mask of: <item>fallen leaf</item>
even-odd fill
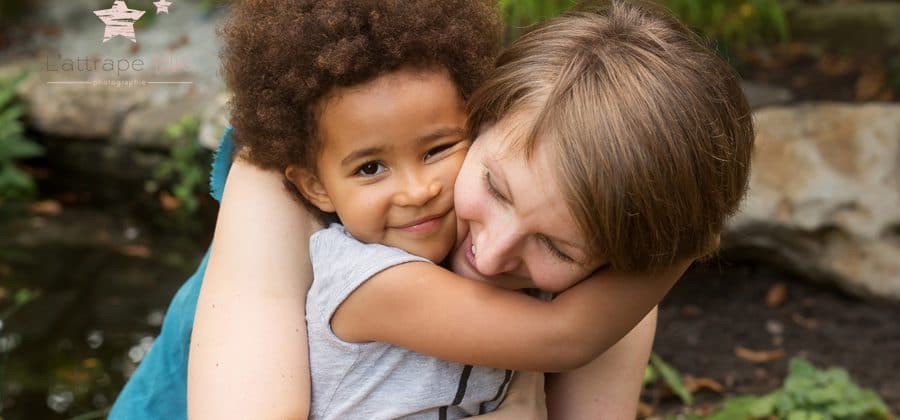
[[[63,213],[63,207],[58,201],[54,200],[44,200],[33,203],[29,207],[29,211],[35,214],[43,215],[48,216],[57,216]]]
[[[693,408],[693,414],[697,416],[705,417],[710,415],[718,408],[716,404],[710,403],[703,403]]]
[[[818,62],[817,65],[817,69],[824,74],[830,76],[840,76],[848,74],[854,70],[854,60],[847,57],[842,57],[832,54],[824,54]]]
[[[61,31],[59,27],[55,25],[47,25],[43,27],[44,36],[45,35],[51,37],[56,38],[60,36]]]
[[[177,49],[188,44],[189,42],[189,38],[188,36],[183,34],[178,38],[174,41],[172,42],[168,45],[168,49],[173,50]]]
[[[166,191],[161,191],[159,195],[159,200],[161,205],[164,210],[169,211],[173,211],[179,208],[181,204],[180,200],[175,197]]]
[[[654,408],[650,405],[643,402],[639,402],[638,409],[638,417],[641,418],[646,418],[652,416],[654,412]]]
[[[778,349],[767,351],[763,351],[751,350],[741,346],[735,346],[734,351],[735,355],[743,360],[755,363],[764,363],[783,359],[785,357],[785,353],[783,349]]]
[[[96,240],[103,243],[109,242],[111,239],[111,235],[106,231],[98,231],[95,235]]]
[[[151,250],[147,246],[141,245],[128,245],[122,247],[119,249],[120,253],[126,256],[136,257],[141,258],[149,258],[152,254]]]
[[[786,50],[786,53],[792,58],[802,58],[808,56],[810,53],[810,44],[798,41],[788,43]]]
[[[702,309],[696,305],[689,304],[681,307],[681,314],[687,317],[700,317],[703,313]]]
[[[855,93],[858,100],[870,100],[876,98],[883,90],[887,80],[887,73],[883,66],[864,66],[856,83]]]
[[[787,287],[785,283],[777,283],[768,290],[765,300],[766,305],[770,308],[775,308],[782,305],[785,301],[787,297]]]
[[[804,328],[812,330],[818,328],[819,324],[818,320],[812,318],[808,318],[804,317],[797,313],[793,313],[792,316],[792,320],[799,325]]]
[[[75,192],[70,191],[62,193],[58,197],[60,202],[68,205],[75,204],[79,202],[79,194]]]
[[[724,390],[724,386],[714,379],[705,377],[696,378],[689,375],[685,375],[684,380],[684,385],[690,392],[694,393],[700,390],[706,389],[718,393],[722,393]]]

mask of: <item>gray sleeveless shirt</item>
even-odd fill
[[[399,249],[379,244],[364,244],[351,237],[341,225],[335,224],[316,233],[310,238],[310,253],[315,279],[308,294],[306,312],[309,341],[312,396],[311,419],[456,419],[495,410],[504,397],[512,371],[470,366],[440,360],[385,343],[350,343],[337,338],[330,326],[330,320],[338,307],[354,290],[378,272],[395,265],[415,261],[428,261]]]

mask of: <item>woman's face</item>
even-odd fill
[[[490,282],[505,288],[538,288],[546,291],[557,292],[569,288],[597,269],[601,263],[585,263],[592,259],[582,251],[586,249],[584,236],[577,228],[558,187],[556,172],[553,168],[553,151],[546,139],[539,140],[531,159],[526,159],[523,152],[509,151],[513,140],[524,137],[527,124],[518,124],[533,116],[524,113],[504,119],[483,130],[469,150],[456,181],[455,192],[455,207],[460,227],[458,247],[451,259],[452,270],[464,276]]]

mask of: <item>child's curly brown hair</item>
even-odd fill
[[[221,29],[225,46],[221,55],[224,78],[233,95],[230,103],[231,123],[235,128],[234,141],[238,151],[252,163],[263,168],[281,170],[294,163],[313,169],[321,140],[316,137],[316,108],[320,101],[336,88],[358,85],[402,67],[429,68],[446,68],[457,85],[463,98],[468,98],[492,66],[500,43],[501,25],[493,2],[489,0],[243,0],[234,3],[229,18]]]

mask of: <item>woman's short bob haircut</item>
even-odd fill
[[[478,134],[482,127],[521,111],[537,116],[527,137],[513,140],[513,147],[529,159],[538,141],[553,141],[559,186],[576,223],[590,243],[589,254],[609,262],[611,268],[628,271],[653,271],[670,265],[677,260],[702,256],[714,250],[727,218],[735,212],[746,191],[754,136],[750,109],[733,70],[664,9],[650,3],[617,0],[591,5],[582,4],[573,11],[539,25],[501,53],[494,71],[469,102],[469,133]]]

